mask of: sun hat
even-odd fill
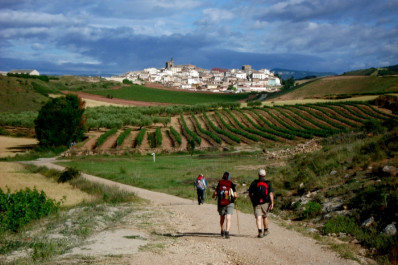
[[[260,169],[258,173],[259,176],[265,177],[266,176],[266,172],[265,169]]]

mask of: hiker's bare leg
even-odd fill
[[[263,219],[264,229],[267,229],[268,227],[268,220],[267,216],[263,216]]]
[[[221,231],[225,230],[224,227],[225,215],[220,215],[220,223]]]
[[[231,214],[227,214],[226,217],[226,231],[229,231],[230,229],[232,216]]]
[[[257,216],[256,219],[256,223],[258,230],[261,230],[262,228],[262,221],[261,223],[262,216]]]

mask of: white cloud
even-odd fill
[[[208,8],[203,10],[204,18],[202,19],[212,22],[218,22],[223,21],[230,20],[234,18],[234,14],[231,12],[227,10],[220,9],[214,8]]]
[[[34,25],[32,26],[39,25],[55,26],[56,24],[60,24],[69,23],[75,19],[66,17],[62,14],[51,14],[40,12],[19,11],[9,10],[1,10],[0,15],[0,24],[17,25],[25,25],[27,26]]]
[[[44,45],[43,45],[39,43],[33,43],[31,46],[31,47],[33,50],[37,50],[38,51],[43,50],[45,49]]]

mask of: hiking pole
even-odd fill
[[[238,232],[240,235],[240,228],[239,221],[238,212],[237,201],[235,201],[235,207],[237,219]]]
[[[196,188],[194,184],[193,191],[193,204],[195,201],[195,188]]]

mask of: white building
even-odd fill
[[[280,86],[281,84],[280,79],[276,77],[271,77],[273,78],[269,78],[268,81],[268,85],[271,86]]]
[[[143,72],[146,72],[150,74],[151,75],[157,74],[161,71],[155,68],[147,68],[143,70],[145,71]]]
[[[237,79],[246,80],[247,78],[247,74],[244,72],[238,71],[240,72],[236,72],[235,76]]]
[[[262,80],[266,79],[269,76],[265,76],[267,75],[263,72],[255,71],[257,72],[253,72],[251,75],[252,80],[253,79],[257,79]]]
[[[40,74],[37,70],[31,69],[13,69],[15,70],[10,70],[9,73],[12,74],[23,74],[39,76]]]

